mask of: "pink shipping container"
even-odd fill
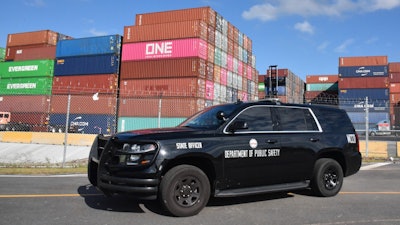
[[[0,102],[0,111],[17,112],[26,113],[39,112],[44,113],[49,111],[50,103],[50,96],[44,95],[12,95],[8,96],[1,96],[2,100]]]
[[[206,100],[214,100],[214,82],[212,81],[207,80],[206,83],[206,97],[205,95]]]
[[[55,59],[56,53],[56,46],[55,46],[49,45],[51,46],[47,46],[28,48],[23,48],[19,49],[15,52],[15,56],[14,61],[34,60],[36,60]]]
[[[53,83],[52,94],[78,94],[87,93],[92,94],[96,93],[109,94],[116,94],[118,87],[118,74],[93,74],[91,75],[84,75],[62,76],[55,76],[53,79]]]
[[[388,57],[386,56],[361,56],[359,57],[339,57],[339,67],[362,66],[387,66],[388,64]]]
[[[389,63],[388,65],[388,69],[389,73],[400,73],[400,62],[392,62],[394,63]]]
[[[361,77],[353,77],[349,78],[340,78],[338,81],[338,85],[339,89],[354,89],[373,88],[388,88],[389,86],[388,78],[386,77],[367,77],[369,78]]]
[[[56,45],[57,43],[58,37],[58,33],[50,30],[42,30],[40,31],[26,32],[22,33],[8,34],[7,43],[7,47],[19,46],[24,45],[46,44],[52,45]]]
[[[175,78],[153,79],[140,79],[120,80],[120,97],[136,97],[141,96],[145,97],[152,96],[158,96],[162,95],[163,97],[168,96],[172,96],[179,97],[177,96],[188,97],[196,97],[205,98],[205,89],[206,87],[205,80],[200,78],[194,77],[184,77],[182,78]]]
[[[192,21],[188,21],[168,23],[157,24],[138,26],[124,26],[124,43],[141,42],[153,41],[160,40],[181,39],[194,38],[199,38],[208,41],[208,25],[204,22],[200,20],[196,20]]]
[[[122,50],[122,61],[135,61],[139,60],[160,59],[184,58],[189,57],[199,57],[206,60],[208,57],[207,53],[208,49],[207,42],[201,39],[195,38],[191,39],[182,39],[159,41],[151,42],[129,43],[123,45]]]
[[[181,58],[179,59],[153,60],[133,61],[126,61],[121,63],[120,79],[123,80],[127,79],[148,78],[158,78],[197,77],[205,79],[206,75],[206,69],[207,65],[205,60],[198,58]]]
[[[191,97],[166,97],[162,98],[161,105],[161,117],[188,117],[192,115],[205,108],[205,101],[203,98]],[[158,117],[159,110],[160,106],[160,100],[158,96],[154,98],[124,98],[120,99],[119,106],[119,111],[118,115],[121,117]]]
[[[226,87],[227,83],[227,75],[228,71],[226,69],[222,68],[221,67],[220,76],[220,81],[221,85],[225,85]]]
[[[70,114],[100,114],[115,115],[116,113],[117,100],[116,95],[106,94],[99,94],[95,97],[92,95],[71,95],[70,108]],[[50,113],[61,114],[66,114],[68,110],[67,111],[68,103],[68,95],[51,95],[51,108]]]
[[[333,83],[338,82],[339,77],[336,73],[336,75],[307,75],[306,78],[306,83]]]
[[[216,22],[216,12],[209,7],[201,7],[199,8],[195,8],[176,10],[169,11],[157,12],[142,14],[137,14],[135,20],[135,24],[141,26],[139,25],[144,25],[164,23],[193,20],[201,20],[214,27]]]

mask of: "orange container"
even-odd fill
[[[339,77],[338,76],[337,74],[333,75],[307,75],[306,78],[306,83],[333,83],[337,82]]]
[[[53,81],[52,94],[84,94],[82,93],[91,94],[97,93],[108,94],[116,94],[118,86],[118,74],[93,74],[91,75],[84,75],[62,76],[54,76]]]
[[[339,67],[358,66],[384,66],[388,65],[388,57],[386,56],[362,56],[358,57],[339,57]]]
[[[56,45],[57,43],[58,37],[58,33],[50,30],[42,30],[40,31],[26,32],[22,33],[8,34],[7,43],[7,47],[19,46],[24,45],[46,44],[52,45]]]
[[[389,63],[388,66],[388,71],[391,73],[400,73],[400,62],[396,62],[394,63]]]

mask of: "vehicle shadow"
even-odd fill
[[[108,197],[104,195],[94,187],[89,184],[87,185],[78,187],[77,191],[82,198],[84,198],[85,203],[90,207],[94,209],[108,211],[124,212],[141,213],[145,213],[149,211],[159,215],[170,216],[161,206],[158,201],[144,201],[138,200],[128,196],[116,195],[112,197]],[[279,193],[274,193],[237,197],[217,198],[211,197],[206,207],[219,207],[233,205],[237,205],[256,202],[267,201],[290,198],[294,197],[293,193],[277,192]],[[305,191],[300,192],[296,192],[296,194],[305,195],[309,195],[309,193]]]

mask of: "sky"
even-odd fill
[[[119,34],[123,35],[124,26],[135,25],[135,18],[136,14],[209,6],[249,37],[252,41],[253,54],[256,58],[256,68],[260,74],[265,74],[270,65],[276,65],[280,68],[288,69],[305,81],[307,75],[323,75],[338,74],[338,65],[339,57],[360,56],[387,56],[389,62],[400,62],[400,0],[222,0],[218,1],[206,0],[58,0],[2,0],[2,10],[0,14],[0,47],[6,47],[8,34],[41,30],[51,30],[77,38]]]

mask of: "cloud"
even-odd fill
[[[25,3],[25,5],[32,7],[42,7],[46,6],[46,2],[45,4],[44,0],[27,0],[23,3]]]
[[[326,42],[321,43],[317,48],[318,51],[322,52],[326,50],[330,43],[328,41],[324,41]]]
[[[314,33],[314,29],[312,25],[307,21],[305,21],[301,23],[296,23],[294,26],[295,29],[300,31],[304,33],[314,34],[312,33]]]
[[[368,39],[364,42],[369,45],[376,43],[379,39],[376,37],[372,37]]]
[[[103,36],[108,34],[107,32],[103,31],[99,31],[94,28],[93,28],[89,30],[90,31],[88,32],[94,36]]]
[[[335,52],[339,53],[343,53],[348,52],[348,47],[354,43],[354,39],[351,38],[344,41],[344,42],[335,48]]]
[[[361,13],[377,11],[378,10],[389,10],[400,7],[400,0],[340,0],[330,1],[308,0],[302,0],[300,4],[298,0],[268,0],[263,4],[253,5],[250,9],[243,12],[242,17],[249,20],[254,19],[258,19],[264,22],[274,20],[280,17],[296,15],[304,17],[321,16],[342,16],[343,14],[357,12]]]

